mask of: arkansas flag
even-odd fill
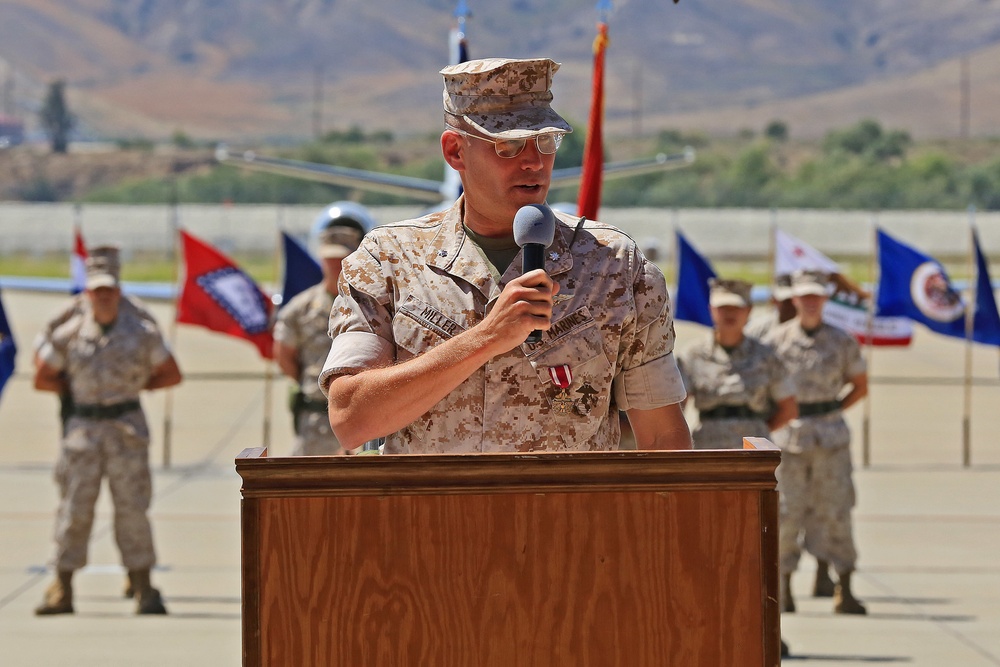
[[[966,338],[966,303],[955,289],[941,264],[932,258],[878,230],[878,257],[880,272],[877,305],[880,313],[909,317],[938,333],[959,338]],[[974,309],[972,339],[977,342],[1000,346],[1000,320],[984,258],[980,251],[977,237],[973,235],[978,269],[975,311]]]
[[[272,303],[268,297],[247,274],[242,271],[233,261],[213,247],[182,230],[181,234],[185,261],[185,279],[177,306],[177,322],[202,326],[211,330],[250,341],[265,359],[273,359],[273,340],[270,330]]]

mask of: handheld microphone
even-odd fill
[[[513,222],[513,232],[515,241],[523,251],[522,272],[526,273],[539,268],[544,269],[544,252],[553,242],[555,231],[555,218],[550,208],[544,204],[532,204],[520,208],[515,215]],[[526,340],[527,344],[541,342],[542,330],[535,330],[530,333]]]

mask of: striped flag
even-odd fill
[[[81,230],[79,224],[74,224],[74,245],[70,260],[71,290],[71,294],[77,294],[85,290],[86,280],[86,261],[88,254],[83,239]]]
[[[862,344],[870,343],[876,346],[908,346],[912,339],[912,323],[905,317],[877,315],[872,319],[869,332],[869,308],[872,295],[844,277],[838,264],[821,252],[797,238],[775,227],[775,276],[790,274],[798,270],[817,270],[832,274],[836,288],[823,310],[823,320],[850,333]]]

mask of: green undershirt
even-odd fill
[[[513,235],[502,237],[487,237],[480,235],[463,225],[466,234],[490,266],[492,276],[495,282],[499,285],[502,276],[520,250],[515,241]]]

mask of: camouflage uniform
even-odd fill
[[[303,395],[305,408],[296,414],[296,437],[293,455],[333,455],[342,453],[342,449],[331,428],[326,407],[327,401],[316,382],[330,347],[327,331],[333,299],[322,282],[297,295],[279,311],[273,334],[276,341],[295,349],[300,369],[299,385]]]
[[[773,404],[794,395],[794,385],[781,362],[770,347],[753,338],[746,336],[737,348],[728,351],[710,336],[685,351],[679,358],[679,365],[689,396],[700,413],[716,409],[745,407],[760,416],[738,416],[718,418],[704,418],[693,432],[694,448],[699,449],[741,448],[743,436],[771,437],[766,420]]]
[[[574,219],[557,213],[555,240],[546,253],[546,270],[561,287],[553,308],[552,325],[538,345],[525,344],[493,358],[419,419],[386,439],[385,453],[496,452],[543,450],[610,450],[619,447],[619,410],[650,409],[680,402],[685,394],[673,356],[674,330],[664,278],[621,230],[589,221],[574,238]],[[469,240],[462,226],[464,199],[460,198],[450,210],[378,228],[367,235],[358,252],[345,260],[330,330],[333,342],[320,382],[325,385],[333,375],[406,361],[482,321],[507,282],[521,275],[520,253],[497,284],[481,252]],[[573,404],[566,415],[558,412],[560,389],[550,380],[548,368],[569,364],[573,378],[567,393]]]
[[[149,570],[156,561],[147,513],[151,498],[151,476],[148,463],[149,432],[142,408],[137,406],[114,418],[95,418],[78,414],[70,417],[65,430],[55,476],[60,489],[60,503],[57,515],[55,568],[60,571],[72,571],[85,566],[95,506],[103,476],[107,475],[114,505],[114,532],[123,563],[128,570]],[[54,328],[37,353],[41,361],[67,375],[73,400],[78,411],[84,406],[108,406],[138,401],[139,393],[147,383],[153,369],[168,361],[170,353],[155,323],[135,308],[126,307],[124,298],[116,321],[106,332],[96,323],[86,300],[75,305],[76,311]]]
[[[752,318],[744,328],[744,334],[749,337],[761,340],[772,330],[780,324],[777,311],[775,310],[764,315]]]
[[[839,573],[853,572],[857,558],[852,532],[851,513],[855,500],[849,444],[850,434],[841,410],[835,409],[824,414],[800,417],[774,432],[773,440],[782,450],[782,461],[777,471],[778,485],[781,496],[779,559],[782,574],[795,572],[801,554],[800,535],[806,530],[806,548],[818,558],[830,562]],[[836,401],[844,386],[853,378],[867,370],[859,346],[853,337],[840,329],[825,323],[809,334],[803,330],[797,318],[775,328],[766,339],[774,348],[794,378],[801,412],[809,405]]]

